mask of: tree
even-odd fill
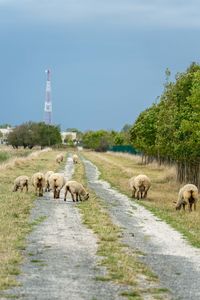
[[[37,145],[42,146],[40,147],[50,146],[61,143],[61,139],[60,130],[58,126],[48,125],[42,122],[40,123],[28,122],[16,127],[8,136],[8,144],[12,145],[13,147],[18,148],[19,146],[23,146],[25,148],[30,148],[30,149]]]

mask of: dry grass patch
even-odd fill
[[[13,275],[17,275],[19,272],[19,264],[22,260],[21,250],[25,249],[25,236],[31,229],[33,224],[29,224],[29,219],[30,211],[33,206],[33,203],[35,199],[34,190],[30,184],[30,192],[26,193],[17,192],[15,193],[12,192],[13,182],[16,177],[20,175],[26,175],[31,177],[33,173],[40,171],[45,172],[48,170],[57,170],[58,166],[55,161],[55,157],[58,151],[53,151],[45,152],[43,151],[25,159],[16,166],[6,167],[0,174],[0,252],[0,290],[6,289],[13,285],[17,284]]]
[[[199,233],[200,229],[200,205],[197,203],[197,211],[190,213],[187,211],[176,211],[174,202],[177,201],[178,192],[181,186],[175,182],[175,168],[152,165],[138,165],[138,160],[134,161],[134,155],[131,159],[128,157],[113,155],[109,153],[102,153],[84,152],[84,156],[96,164],[101,172],[101,177],[112,184],[111,185],[115,187],[125,194],[131,197],[131,192],[128,186],[128,181],[131,176],[135,176],[143,173],[150,177],[152,181],[152,186],[149,191],[147,200],[143,201],[139,200],[140,203],[150,210],[156,215],[170,224],[184,235],[189,240],[191,244],[197,247],[200,247],[200,237]]]
[[[134,291],[125,292],[122,294],[130,299],[144,299],[143,294],[151,294],[152,300],[157,298],[153,296],[157,293],[149,291],[149,288],[145,289],[146,290],[140,288],[138,283],[139,279],[138,275],[143,273],[143,276],[148,283],[147,286],[149,287],[153,284],[154,288],[157,284],[157,279],[146,266],[139,262],[138,256],[138,252],[130,249],[120,241],[121,233],[121,229],[117,226],[113,224],[105,205],[104,201],[97,197],[93,191],[89,189],[90,195],[89,201],[84,201],[78,204],[78,206],[82,214],[84,224],[86,224],[96,235],[98,239],[98,249],[97,254],[102,257],[100,264],[106,267],[108,274],[104,276],[97,277],[96,280],[106,281],[111,280],[124,285],[133,286]],[[75,166],[75,172],[72,178],[86,185],[86,181],[84,173],[84,166],[80,163]],[[165,295],[161,295],[162,299],[166,299]],[[133,298],[134,295],[138,297],[137,298]]]

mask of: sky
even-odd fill
[[[155,102],[162,93],[165,80],[165,69],[170,68],[172,81],[177,72],[183,72],[194,61],[200,63],[200,0],[194,0],[78,0],[0,0],[0,124],[8,123],[14,126],[30,121],[38,122],[44,120],[44,111],[46,76],[45,70],[50,68],[52,91],[51,95],[53,110],[52,115],[53,123],[61,126],[62,130],[75,127],[82,131],[103,129],[110,130],[121,130],[125,124],[133,124],[140,113]]]

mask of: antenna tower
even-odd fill
[[[45,98],[44,115],[44,122],[49,125],[53,124],[52,123],[52,110],[51,93],[51,84],[50,75],[50,71],[49,69],[45,71],[47,75],[46,87]]]

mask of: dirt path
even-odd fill
[[[42,223],[38,225],[28,238],[28,246],[25,252],[25,261],[22,267],[22,274],[17,278],[21,286],[5,292],[7,296],[0,299],[11,297],[19,299],[34,300],[32,299],[45,300],[52,300],[57,299],[62,300],[66,299],[75,300],[83,299],[88,300],[95,300],[125,299],[119,296],[122,288],[110,282],[95,281],[96,276],[101,276],[105,275],[105,270],[97,266],[99,259],[96,255],[97,243],[95,236],[92,232],[82,225],[79,211],[69,197],[64,203],[62,194],[60,199],[56,200],[52,199],[52,193],[48,193],[43,199],[38,199],[32,213],[32,219],[46,218]],[[73,170],[73,163],[69,159],[64,174],[67,179],[71,177]]]
[[[144,208],[124,195],[111,188],[107,182],[98,179],[99,173],[95,165],[85,159],[84,161],[86,172],[90,187],[96,192],[98,196],[105,200],[114,222],[122,227],[124,236],[123,240],[130,246],[143,252],[145,254],[141,258],[147,265],[151,266],[152,270],[157,274],[162,284],[170,290],[173,295],[173,299],[196,300],[200,299],[200,250],[192,247],[185,241],[181,235],[164,222],[156,217]]]

